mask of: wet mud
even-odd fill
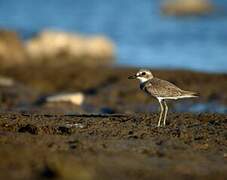
[[[105,67],[92,67],[56,65],[49,67],[43,65],[37,66],[28,65],[15,68],[0,68],[1,75],[12,78],[16,83],[9,87],[0,86],[1,101],[0,120],[0,179],[96,179],[222,179],[227,179],[227,115],[214,113],[179,113],[174,107],[175,102],[169,102],[170,108],[166,127],[157,128],[158,114],[158,105],[155,99],[147,97],[139,90],[137,81],[130,81],[126,78],[137,70],[133,68]],[[152,70],[155,76],[171,81],[183,89],[199,92],[200,98],[181,101],[189,103],[182,111],[187,112],[189,106],[195,103],[204,103],[215,102],[224,106],[227,104],[227,74],[211,74],[179,70]],[[63,92],[82,92],[85,96],[85,101],[80,107],[69,103],[46,103],[44,97]]]
[[[187,113],[181,114],[171,113],[168,118],[168,123],[166,127],[158,128],[156,126],[158,114],[132,114],[128,115],[124,114],[106,115],[65,115],[26,113],[0,113],[0,141],[1,145],[0,152],[1,159],[0,164],[2,178],[15,179],[46,179],[50,178],[65,179],[192,179],[226,179],[227,175],[227,116],[215,114],[193,114]]]

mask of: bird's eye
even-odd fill
[[[146,75],[145,71],[144,73],[143,71],[141,75]]]

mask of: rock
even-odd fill
[[[5,30],[0,30],[0,58],[1,66],[7,66],[7,67],[24,63],[27,59],[26,58],[26,52],[23,43],[19,37],[16,32],[9,31]]]
[[[213,4],[207,0],[172,0],[165,3],[161,6],[161,10],[164,14],[168,15],[183,16],[193,16],[206,15],[211,13],[214,12],[215,8]]]
[[[31,59],[36,60],[57,60],[61,61],[64,56],[64,60],[68,60],[70,62],[77,62],[84,63],[88,65],[101,64],[110,64],[114,58],[115,55],[114,50],[114,46],[112,42],[106,38],[101,36],[91,37],[86,37],[78,35],[71,33],[61,32],[47,31],[42,32],[36,37],[26,42],[26,50],[28,54]],[[63,62],[66,63],[68,62]]]
[[[64,94],[56,95],[48,97],[47,97],[46,101],[49,102],[55,103],[58,102],[69,102],[75,105],[81,105],[83,103],[84,99],[84,95],[81,93],[72,93],[68,94]]]
[[[14,85],[15,83],[13,79],[6,77],[0,76],[0,86],[5,87],[10,87]]]

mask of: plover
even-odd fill
[[[168,110],[168,106],[167,105],[166,100],[172,99],[174,100],[184,98],[188,98],[197,97],[197,93],[189,91],[185,91],[179,88],[173,84],[165,80],[159,79],[153,76],[150,70],[143,69],[138,71],[135,75],[127,77],[129,78],[127,79],[138,79],[140,82],[140,89],[144,91],[148,94],[151,95],[156,98],[159,102],[161,111],[160,114],[158,122],[158,128],[159,126],[160,128],[162,119],[163,119],[163,126],[167,125],[166,124],[166,119]],[[163,114],[164,112],[164,116],[163,118]]]

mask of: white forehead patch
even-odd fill
[[[143,73],[147,74],[151,74],[151,72],[150,71],[142,70],[144,71],[140,71],[135,75],[139,76],[137,75],[142,75]]]

